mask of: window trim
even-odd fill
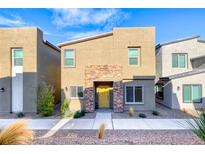
[[[128,66],[134,67],[139,66],[140,66],[141,59],[140,61],[141,57],[141,48],[139,47],[128,47],[128,53],[127,51],[128,55]],[[130,63],[129,50],[130,49],[140,49],[138,50],[139,52],[137,57],[138,61],[138,64],[134,65],[131,65]],[[133,58],[137,58],[135,57],[130,57]]]
[[[17,47],[17,48],[11,48],[11,52],[12,52],[12,67],[23,67],[24,64],[24,51],[23,48]],[[22,65],[21,66],[15,66],[15,59],[17,59],[17,58],[15,58],[15,56],[14,56],[14,52],[16,49],[17,51],[19,50],[23,52],[23,55],[21,59],[22,59]],[[18,58],[19,59],[19,58]]]
[[[64,58],[63,56],[63,62],[64,68],[75,68],[76,66],[76,50],[75,49],[64,49],[64,55],[63,53]],[[65,56],[66,50],[73,50],[74,54],[74,58],[65,58]],[[68,66],[69,65],[65,65],[65,59],[73,59],[74,63],[75,64]]]
[[[80,85],[71,85],[69,89],[70,97],[72,100],[79,100],[84,99],[84,86]],[[71,87],[77,87],[82,87],[83,91],[83,97],[72,97],[72,96],[71,92],[72,94]],[[76,92],[77,92],[77,88],[76,88]]]
[[[125,100],[124,100],[126,105],[143,105],[144,103],[144,85],[133,84],[131,85],[127,84],[129,85],[125,85],[124,88],[125,93],[124,91],[125,95]],[[134,97],[133,98],[135,99],[135,89],[134,91],[135,88],[133,87],[142,87],[142,102],[127,102],[127,94],[126,87],[132,87],[133,89],[133,95]]]
[[[187,69],[188,67],[188,53],[172,53],[172,59],[171,57],[172,63],[171,62],[172,66],[171,64],[172,67],[174,69]],[[179,62],[178,64],[179,55],[181,54],[185,55],[185,67],[179,67]],[[177,55],[177,67],[173,67],[173,60],[173,55]]]
[[[202,87],[203,89],[202,84],[183,84],[182,87],[182,93],[183,103],[197,103],[195,104],[200,103],[202,103],[202,97],[203,91]],[[192,90],[192,86],[200,86],[201,88],[201,97],[199,102],[194,102],[192,99],[193,91]],[[184,98],[184,86],[191,86],[191,100],[189,101],[185,101]]]

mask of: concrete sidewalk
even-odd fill
[[[189,119],[121,119],[101,118],[96,118],[94,119],[68,119],[66,123],[61,129],[80,130],[98,129],[99,125],[103,123],[105,123],[106,127],[106,129],[123,130],[183,130],[190,129],[189,124],[188,126],[187,121],[192,121]],[[48,130],[54,128],[55,128],[55,126],[63,121],[62,119],[30,119],[29,121],[28,119],[29,128],[35,130]],[[9,124],[20,119],[0,119],[0,128],[4,127]]]

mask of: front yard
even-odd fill
[[[84,145],[90,145],[90,144],[94,145],[105,144],[109,145],[122,144],[126,144],[130,145],[135,144],[139,145],[142,144],[147,144],[174,145],[187,145],[198,144],[196,145],[204,144],[204,142],[197,137],[192,131],[186,130],[106,130],[103,139],[98,139],[97,136],[97,131],[95,130],[61,130],[59,131],[51,137],[42,139],[37,137],[43,136],[46,132],[47,131],[39,130],[35,132],[35,136],[34,140],[32,144],[36,144],[57,145],[55,144],[62,145],[73,145],[77,144]]]
[[[112,118],[115,119],[128,119],[126,118],[135,119],[139,119],[139,113],[141,113],[145,114],[147,119],[184,119],[191,118],[191,115],[183,112],[179,110],[170,109],[158,104],[156,106],[156,111],[160,112],[158,116],[153,115],[152,112],[153,111],[136,111],[132,117],[131,118],[128,114],[128,111],[124,111],[123,113],[115,113],[110,110],[112,113]],[[25,114],[23,118],[34,119],[61,119],[59,106],[58,105],[55,109],[53,116],[43,117],[37,114]],[[0,114],[0,119],[9,119],[18,118],[17,114]],[[94,119],[96,116],[96,112],[92,113],[86,113],[85,116],[84,116],[79,119]]]
[[[156,115],[158,116],[152,114],[152,111],[136,111],[132,117],[130,117],[126,111],[122,113],[112,113],[112,118],[115,119],[128,119],[126,118],[137,119],[135,118],[140,119],[139,114],[142,113],[146,115],[146,118],[151,119],[187,119],[192,117],[192,115],[186,113],[179,110],[171,109],[170,109],[159,104],[156,104],[156,111],[158,111],[159,115]]]

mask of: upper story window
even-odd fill
[[[23,66],[23,49],[15,49],[11,50],[13,51],[13,62],[14,66]]]
[[[187,68],[187,54],[185,53],[173,53],[172,56],[172,67],[175,68]]]
[[[79,99],[77,98],[81,99],[85,96],[82,95],[84,95],[83,88],[83,86],[71,86],[70,89],[70,95],[72,99]]]
[[[128,53],[129,65],[139,65],[140,61],[140,48],[128,48]]]
[[[64,66],[67,67],[74,67],[75,65],[75,53],[74,49],[68,49],[64,50]]]

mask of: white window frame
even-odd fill
[[[183,55],[185,55],[185,67],[178,67],[178,63],[177,63],[177,67],[173,67],[173,65],[171,62],[172,69],[188,69],[188,53],[186,53],[182,52],[184,53],[172,53],[171,57],[172,55],[171,59],[173,63],[173,59],[172,59],[174,54],[178,55],[177,56],[177,60],[178,62],[179,56],[180,54]]]
[[[125,90],[125,104],[129,105],[134,104],[144,104],[144,85],[141,85],[134,84],[130,85],[125,85],[124,92]],[[142,87],[142,102],[127,102],[127,96],[126,87],[133,87],[133,93],[134,99],[135,101],[135,89],[134,91],[135,88],[134,87]]]
[[[23,48],[12,48],[12,66],[17,68],[18,67],[23,67],[24,63],[24,52]],[[14,52],[17,51],[19,50],[23,52],[22,63],[23,63],[22,66],[15,66],[15,63],[14,65],[15,62],[14,63],[15,60]]]
[[[71,100],[72,99],[79,99],[77,100],[81,99],[84,99],[84,86],[80,85],[73,85],[71,86],[70,85],[69,91]],[[83,91],[83,97],[72,97],[72,94],[71,87],[78,87],[82,87]],[[76,95],[77,93],[77,89],[79,88],[76,88]]]
[[[131,47],[133,48],[128,47],[128,66],[134,67],[139,66],[140,66],[140,65],[141,59],[140,61],[141,57],[141,48],[139,47],[135,47],[137,48]],[[131,65],[130,63],[129,50],[130,49],[138,49],[139,53],[138,58],[137,56],[138,62],[139,63],[135,65]],[[135,58],[134,56],[133,58]]]
[[[198,104],[202,103],[202,98],[203,98],[202,94],[203,95],[202,91],[203,93],[202,89],[202,87],[203,89],[202,84],[183,84],[182,87],[182,95],[183,103],[195,103],[193,104],[197,103],[196,104],[200,103]],[[193,93],[193,86],[201,86],[201,94],[201,98],[199,102],[196,102],[192,101]],[[184,86],[190,86],[191,88],[191,100],[184,101]]]
[[[74,49],[64,49],[63,62],[64,67],[67,68],[72,68],[76,67],[76,50]],[[65,58],[65,52],[68,50],[72,50],[74,53],[74,59],[73,57],[74,64],[69,66],[65,65],[65,59],[72,59],[70,58]]]

